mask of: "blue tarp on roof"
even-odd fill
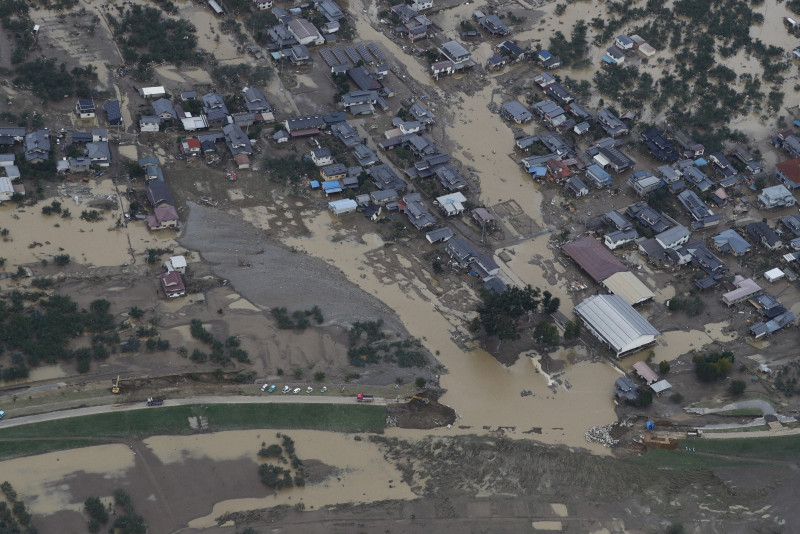
[[[326,194],[330,194],[335,193],[343,191],[341,185],[338,181],[327,181],[322,183],[322,187]]]
[[[320,188],[320,184],[319,181],[313,180],[311,181],[310,182],[310,187],[313,189],[318,189]]]
[[[607,63],[615,65],[617,64],[617,60],[616,60],[607,54],[605,54],[602,56],[602,60]]]
[[[538,166],[534,166],[529,169],[529,173],[534,177],[541,177],[546,175],[547,169],[544,167]]]
[[[701,167],[707,165],[707,161],[706,160],[702,158],[699,158],[694,161],[694,163],[699,167]]]

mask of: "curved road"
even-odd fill
[[[356,398],[333,395],[329,396],[312,396],[303,394],[293,395],[279,395],[249,396],[204,396],[189,398],[169,399],[164,402],[163,406],[179,406],[203,404],[239,404],[262,403],[327,404],[356,404]],[[158,407],[148,407],[144,401],[133,404],[117,404],[88,407],[51,412],[40,414],[0,420],[0,438],[3,429],[27,424],[104,413],[115,413],[123,411],[146,409],[158,409]],[[386,405],[386,398],[375,398],[373,404]]]

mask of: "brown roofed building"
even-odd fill
[[[569,256],[593,279],[597,282],[601,282],[612,275],[619,272],[624,272],[628,270],[608,249],[595,239],[589,236],[584,236],[562,246],[562,250]]]
[[[779,163],[776,166],[776,174],[779,180],[790,190],[800,188],[800,158],[796,158]]]

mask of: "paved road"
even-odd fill
[[[274,394],[261,396],[206,396],[178,399],[169,399],[165,401],[164,406],[181,406],[203,404],[237,404],[260,403],[291,403],[314,404],[356,404],[355,396],[348,397],[333,395],[328,396],[299,394],[295,395],[288,395]],[[158,407],[149,407],[143,402],[132,404],[117,404],[88,407],[51,412],[28,416],[7,418],[0,422],[0,439],[2,435],[2,429],[27,424],[104,413],[117,413],[123,411],[146,409],[158,410]],[[373,404],[386,405],[386,399],[376,397]]]

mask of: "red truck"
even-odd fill
[[[373,395],[363,394],[359,393],[358,395],[357,393],[357,402],[374,402],[374,397]]]

